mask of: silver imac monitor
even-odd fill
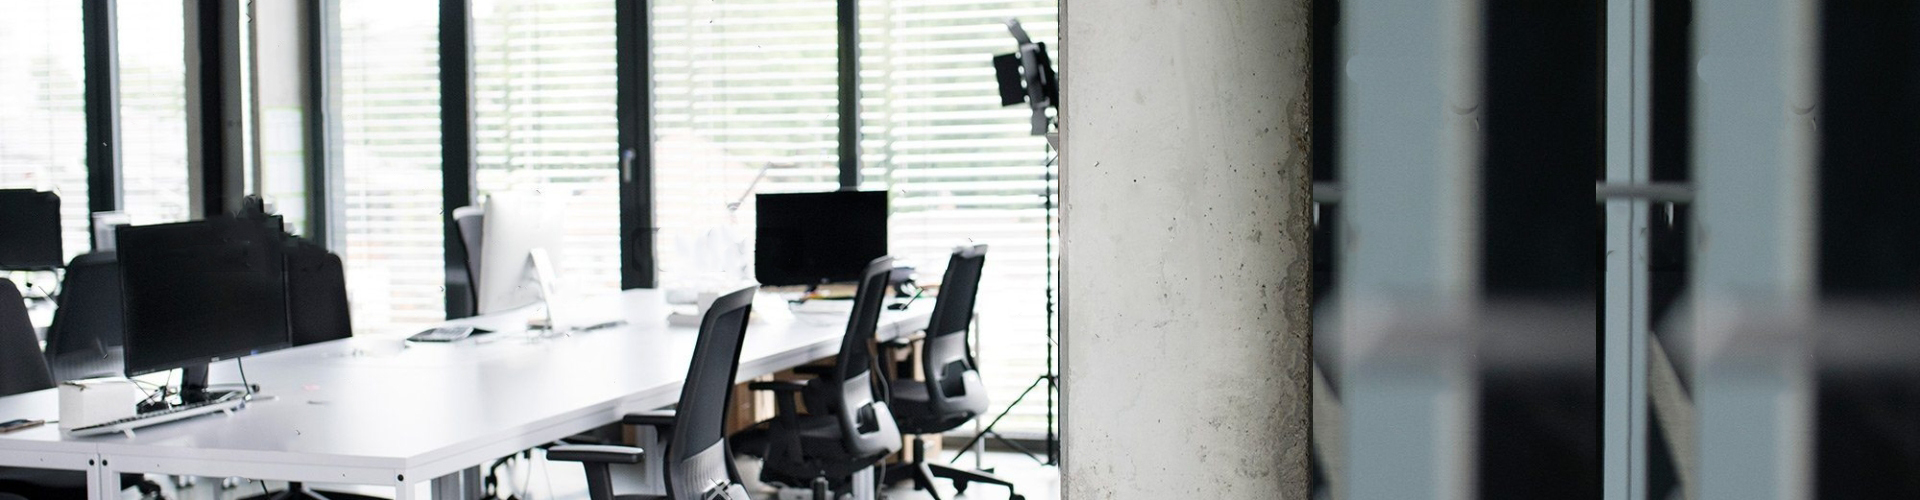
[[[555,196],[524,192],[502,192],[489,195],[485,205],[477,310],[478,314],[491,314],[545,302],[552,293],[554,264],[563,260],[561,243],[565,235],[564,200]]]

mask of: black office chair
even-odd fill
[[[464,287],[466,303],[453,305],[454,317],[467,317],[477,314],[478,298],[478,289],[484,237],[484,209],[479,206],[467,206],[455,209],[450,218],[450,222],[459,236],[458,243],[464,251],[466,259],[459,268],[449,267],[448,271],[449,281],[456,287]]]
[[[777,392],[778,417],[769,422],[761,479],[766,482],[795,486],[812,486],[816,500],[825,500],[830,492],[843,494],[850,485],[851,474],[875,464],[901,449],[901,438],[888,404],[879,398],[885,394],[873,374],[874,361],[870,348],[888,290],[888,277],[893,267],[891,257],[881,257],[867,265],[857,288],[848,327],[834,365],[817,378],[804,382],[758,382],[749,385],[751,389]],[[805,396],[809,414],[799,414],[796,401],[797,396]]]
[[[301,346],[352,337],[351,311],[347,297],[343,265],[340,258],[319,245],[305,240],[290,239],[285,254],[289,306],[288,310],[291,346]],[[287,489],[274,494],[250,497],[254,499],[267,498],[274,500],[372,500],[376,497],[336,492],[311,491],[303,482],[289,482]]]
[[[55,382],[41,351],[22,296],[14,282],[0,277],[0,397],[54,388]],[[6,467],[0,467],[0,493],[7,493],[35,499],[50,498],[87,498],[87,473],[78,471],[64,471]]]
[[[0,277],[0,397],[53,388],[55,383],[38,344],[39,340],[30,321],[24,299],[14,282]]]
[[[933,484],[936,477],[952,480],[957,491],[963,493],[972,482],[1002,485],[1014,490],[1012,483],[988,473],[927,462],[921,435],[942,433],[956,428],[988,411],[988,396],[971,351],[968,336],[980,279],[988,247],[982,244],[957,248],[951,255],[923,342],[921,365],[924,380],[894,379],[890,381],[892,406],[901,432],[914,435],[913,461],[889,466],[886,472],[887,484],[912,479],[916,490],[926,490],[937,500],[942,498]],[[1010,498],[1024,498],[1014,492]],[[908,344],[897,344],[892,347],[908,347]]]
[[[120,273],[116,252],[104,251],[76,256],[68,263],[54,317],[47,331],[46,357],[57,381],[61,381],[117,375],[123,370],[118,358],[111,356],[111,350],[120,347],[123,341]]]
[[[644,499],[675,500],[750,500],[730,464],[731,458],[724,435],[726,417],[756,287],[749,287],[728,294],[716,300],[703,317],[686,381],[668,431],[672,435],[661,455],[667,495],[663,496],[626,495],[616,496],[612,493],[611,464],[637,464],[643,460],[643,450],[631,447],[602,445],[574,445],[554,446],[546,452],[549,460],[583,462],[588,479],[589,498],[593,500],[633,500]]]
[[[342,259],[317,244],[296,239],[285,252],[289,309],[289,325],[291,332],[291,346],[300,346],[352,337],[351,309],[348,301]]]

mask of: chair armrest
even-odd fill
[[[675,418],[675,412],[671,410],[661,410],[641,413],[628,414],[623,416],[622,421],[623,425],[656,427],[665,428],[673,426]]]
[[[885,347],[896,348],[900,348],[909,347],[913,344],[926,338],[927,336],[924,330],[920,330],[879,343]]]
[[[804,390],[805,386],[803,383],[787,381],[763,381],[749,383],[749,389],[755,391],[792,392],[798,392]]]
[[[838,367],[831,365],[802,365],[792,369],[793,373],[804,375],[809,375],[818,377],[822,377],[830,375],[832,371]]]
[[[756,391],[775,391],[776,413],[775,419],[790,424],[799,416],[797,399],[806,386],[804,383],[785,381],[766,381],[762,382],[751,382],[748,389]]]
[[[641,463],[643,456],[643,449],[634,447],[603,445],[570,445],[552,447],[547,452],[547,459],[558,461],[633,464]]]

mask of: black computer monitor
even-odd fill
[[[205,364],[285,347],[290,343],[284,240],[278,232],[257,221],[222,217],[203,221],[118,228],[117,236],[124,300],[125,372],[129,376],[187,367],[190,379],[197,371],[203,378]]]
[[[811,285],[824,283],[857,281],[868,262],[888,254],[888,197],[885,191],[843,191],[818,193],[759,194],[756,198],[756,216],[755,271],[758,281],[765,285]]]
[[[60,199],[57,194],[27,189],[0,189],[0,269],[48,269],[61,267],[63,255],[60,221]]]

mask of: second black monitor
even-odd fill
[[[865,266],[874,259],[888,254],[888,194],[883,191],[840,191],[819,193],[759,194],[756,198],[755,274],[760,283],[771,286],[814,284],[857,281]]]
[[[126,372],[129,376],[175,368],[199,366],[215,360],[228,359],[285,347],[290,340],[283,240],[260,221],[220,218],[202,221],[118,228],[118,238],[124,299]]]
[[[0,269],[10,270],[27,269],[52,269],[62,265],[63,255],[60,214],[60,199],[56,194],[25,189],[0,189]]]

